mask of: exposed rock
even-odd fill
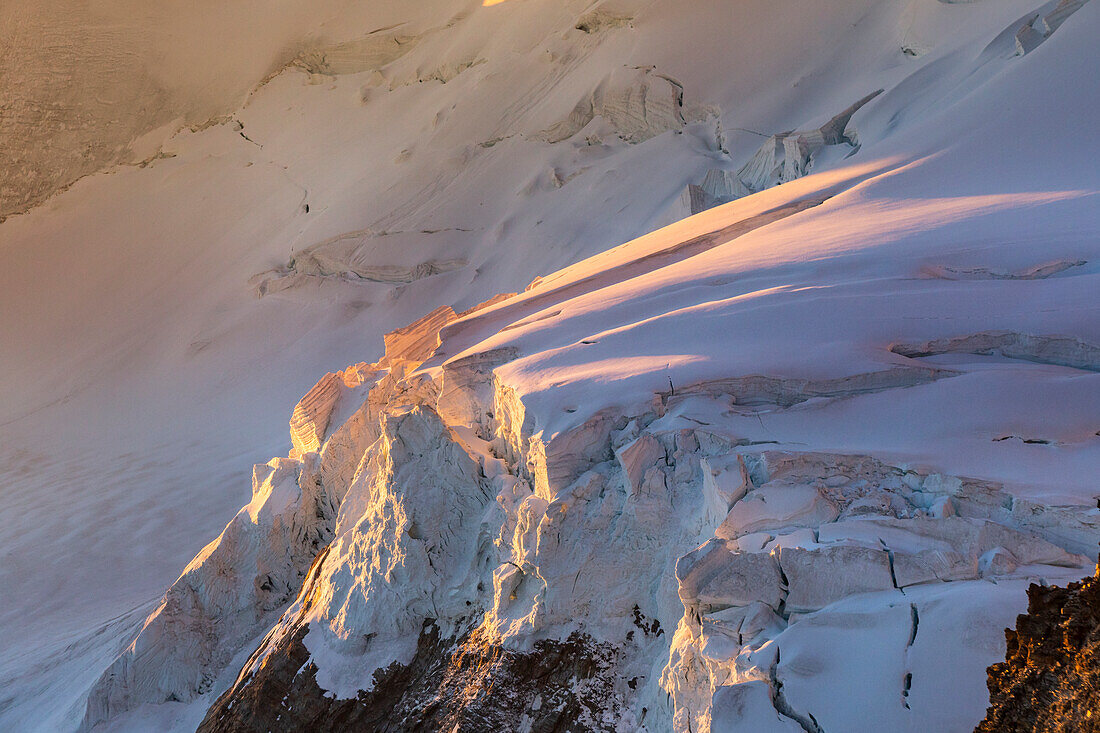
[[[84,722],[86,728],[144,703],[191,699],[206,692],[242,644],[270,626],[299,592],[308,567],[333,537],[339,509],[352,483],[360,476],[368,447],[378,442],[386,427],[380,413],[404,396],[417,403],[423,383],[395,379],[393,369],[401,375],[427,358],[438,344],[438,329],[457,316],[446,306],[387,336],[387,357],[378,364],[359,364],[325,376],[297,405],[290,423],[293,449],[291,458],[278,458],[254,469],[252,502],[243,508],[218,538],[199,553],[172,587],[129,648],[106,670],[89,695]]]
[[[252,675],[242,679],[213,705],[198,729],[202,733],[287,732],[309,730],[366,730],[383,732],[520,730],[551,733],[618,730],[616,724],[623,720],[621,706],[630,688],[611,673],[616,650],[578,635],[564,641],[540,640],[529,653],[517,653],[482,641],[475,633],[456,638],[441,638],[438,629],[427,621],[419,635],[415,653],[409,664],[394,664],[375,673],[372,688],[351,699],[332,698],[316,683],[317,668],[303,642],[306,627],[281,640],[264,665]]]
[[[759,679],[773,694],[753,693],[753,709],[769,698],[773,709],[757,726],[794,723],[804,730],[828,729],[814,716],[822,664],[845,668],[868,655],[852,650],[850,662],[822,658],[821,628],[886,645],[870,655],[899,679],[897,692],[907,715],[911,712],[909,653],[922,613],[938,619],[944,612],[935,600],[901,604],[903,598],[930,598],[929,594],[912,595],[952,579],[960,590],[969,580],[980,597],[980,577],[1018,578],[1024,567],[1079,567],[1087,561],[1042,538],[1045,528],[1015,519],[1010,498],[994,484],[938,474],[922,474],[892,466],[868,456],[769,452],[744,455],[748,483],[744,497],[734,503],[728,520],[716,532],[737,540],[713,539],[682,558],[676,568],[684,609],[661,680],[675,703],[674,728],[679,731],[706,729],[724,714],[717,704],[726,686]],[[862,593],[889,612],[863,621],[848,598]],[[885,730],[895,728],[893,707],[885,704],[874,714]],[[972,632],[957,628],[938,632],[960,635],[958,644],[972,645]],[[1081,516],[1093,538],[1100,538],[1094,516]],[[779,579],[774,578],[773,556],[778,558]],[[843,657],[849,652],[826,652]]]
[[[374,668],[385,667],[415,647],[409,646],[426,618],[434,618],[443,627],[464,617],[477,597],[477,578],[482,568],[487,538],[465,531],[464,521],[477,522],[491,498],[478,464],[428,408],[416,407],[406,412],[382,414],[380,438],[364,454],[362,471],[341,505],[336,535],[325,562],[316,571],[325,597],[311,608],[315,621],[310,650],[361,668],[366,681]],[[309,600],[301,596],[266,643],[272,646]]]
[[[514,302],[486,305],[487,317],[460,318],[448,305],[387,336],[385,359],[326,376],[298,404],[291,419],[292,455],[256,468],[252,500],[184,572],[133,643],[90,692],[87,723],[147,704],[208,694],[233,655],[264,639],[203,725],[210,730],[305,728],[557,730],[607,728],[696,731],[728,725],[760,730],[832,730],[809,688],[831,684],[825,671],[858,670],[869,727],[905,714],[914,727],[933,719],[920,682],[956,664],[942,649],[974,643],[982,663],[995,653],[980,632],[983,616],[924,616],[960,587],[975,607],[1005,605],[995,590],[1081,564],[1073,549],[1095,544],[1096,514],[1020,501],[998,485],[921,468],[942,459],[904,439],[928,435],[935,408],[981,376],[934,384],[959,373],[905,358],[986,352],[1098,370],[1095,348],[1071,337],[984,333],[944,340],[944,323],[987,324],[980,308],[943,316],[938,293],[961,285],[906,279],[923,262],[962,258],[948,228],[971,233],[990,210],[1076,210],[1078,189],[1004,198],[954,196],[940,214],[943,238],[906,223],[928,213],[901,181],[918,169],[965,192],[969,180],[934,155],[914,166],[883,149],[879,160],[832,176],[798,200],[781,196],[717,230],[687,223],[550,276]],[[241,239],[262,229],[267,245],[232,262],[265,260],[276,246],[338,225],[375,227],[316,243],[258,280],[261,294],[316,283],[393,295],[393,285],[434,277],[454,294],[463,251],[482,260],[462,280],[513,279],[517,263],[492,258],[519,231],[530,232],[541,264],[578,259],[668,191],[625,202],[606,188],[618,179],[726,165],[699,127],[680,83],[651,69],[627,68],[665,25],[683,47],[679,16],[710,17],[617,0],[582,5],[458,3],[333,46],[320,39],[306,53],[287,45],[291,65],[319,78],[374,71],[370,79],[323,80],[334,96],[284,77],[248,107],[261,129],[278,129],[262,146],[229,126],[181,148],[276,183],[268,193],[285,211],[252,208],[228,233]],[[844,74],[870,58],[875,75],[898,80],[898,23],[945,32],[928,72],[875,111],[876,141],[900,130],[953,135],[951,122],[978,117],[989,101],[968,79],[1015,75],[971,64],[967,35],[927,13],[884,6],[880,13],[816,13],[816,24],[861,51],[822,62],[815,43],[772,85],[768,73],[722,91],[722,74],[696,66],[690,75],[739,105],[737,90],[766,94],[765,107],[735,117],[779,119],[861,80]],[[853,117],[871,94],[813,130],[777,133],[737,173],[716,167],[686,193],[692,211],[805,175],[860,146]],[[446,220],[486,228],[450,254],[407,247],[442,230],[386,231]],[[1043,7],[1011,36],[1026,54],[1082,2],[1062,0]],[[380,118],[358,106],[370,91],[391,128],[330,124],[325,135],[280,113],[315,101],[329,123]],[[884,236],[837,224],[843,196],[873,212],[883,192],[892,192]],[[818,206],[832,195],[835,204],[808,214],[829,235],[802,248],[790,221],[743,243],[735,238]],[[483,60],[485,85],[434,99],[402,85],[451,81]],[[428,16],[478,34],[442,38],[405,59]],[[305,149],[347,149],[370,170],[334,169],[299,156]],[[990,293],[1083,286],[1081,277],[1054,282],[985,282]],[[522,133],[547,126],[528,147],[539,159],[530,175],[514,164]],[[961,273],[996,280],[1039,280],[1058,268]],[[1021,89],[1041,89],[1042,52],[1020,65]],[[210,320],[202,311],[172,322],[164,343]],[[875,667],[838,663],[850,649],[883,651]],[[195,361],[198,376],[235,360],[213,348]],[[884,353],[881,344],[908,329],[927,342]],[[938,127],[908,113],[939,106],[953,111]],[[384,23],[351,26],[318,20],[343,39]],[[1082,323],[1079,309],[1042,320],[1071,330]],[[738,335],[727,350],[701,343],[696,334]],[[942,458],[944,465],[990,466],[959,451]],[[632,21],[611,4],[638,10],[638,38],[623,29]],[[500,120],[463,116],[490,101]],[[880,458],[810,451],[819,450],[882,450]],[[862,36],[861,27],[887,28],[886,44]],[[966,435],[963,421],[944,421],[944,435]],[[364,201],[387,210],[380,220],[356,207]],[[287,323],[326,322],[298,309]],[[376,134],[384,154],[353,143]],[[818,88],[791,91],[789,73]],[[782,345],[772,337],[791,324],[795,336]],[[1052,462],[1068,450],[1029,450]],[[1019,261],[1019,242],[995,264]],[[1029,320],[1026,306],[998,317]],[[536,174],[547,190],[522,188]],[[759,448],[782,439],[786,453]],[[721,44],[722,28],[699,45]],[[233,196],[204,199],[233,208]],[[872,402],[879,422],[861,420]],[[278,318],[282,304],[257,306]],[[159,90],[139,89],[153,106]],[[821,646],[840,637],[846,650]]]
[[[154,651],[120,658],[89,699],[89,723],[143,702],[187,698],[208,687],[232,649],[270,628],[233,687],[208,714],[203,730],[280,730],[347,725],[383,730],[512,728],[535,730],[602,729],[613,721],[679,731],[706,729],[713,721],[736,720],[778,730],[816,725],[799,679],[818,651],[782,656],[793,638],[796,652],[819,617],[842,629],[846,616],[835,610],[854,594],[894,598],[953,579],[978,586],[981,575],[1012,581],[1028,568],[1080,565],[1084,560],[1064,549],[1097,536],[1098,514],[1017,503],[996,484],[898,467],[870,456],[755,450],[700,420],[678,422],[694,401],[734,394],[730,407],[763,395],[773,403],[894,388],[954,373],[910,367],[812,385],[802,380],[715,380],[629,408],[606,408],[574,427],[548,436],[528,415],[524,400],[499,375],[502,366],[520,357],[515,347],[463,352],[454,359],[440,352],[441,328],[457,334],[467,325],[448,307],[386,337],[386,357],[327,377],[301,403],[295,424],[303,466],[298,484],[264,483],[237,523],[263,524],[263,506],[297,513],[293,487],[329,502],[293,537],[269,532],[251,564],[233,572],[261,589],[270,575],[280,590],[259,605],[270,615],[258,620],[239,613],[234,603],[153,614],[133,647]],[[218,629],[199,638],[218,640],[198,663],[156,630],[174,624]],[[200,554],[169,599],[230,563],[229,546]],[[881,622],[884,635],[902,618],[909,638],[910,603]],[[136,681],[186,675],[186,684],[170,690]],[[300,592],[306,567],[323,542],[329,542]],[[887,661],[902,679],[909,664],[903,654]],[[273,573],[267,567],[288,552],[287,572]],[[658,677],[653,661],[667,659]]]
[[[1100,610],[1100,577],[1094,576],[1079,583],[1072,583],[1065,587],[1030,585],[1028,614],[1018,616],[1016,630],[1006,630],[1007,649],[1006,661],[989,667],[990,706],[985,718],[976,729],[979,733],[1071,733],[1100,731]]]

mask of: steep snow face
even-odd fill
[[[0,228],[0,328],[2,373],[3,541],[0,624],[17,646],[0,665],[4,726],[51,730],[99,721],[105,728],[194,727],[273,627],[265,651],[313,653],[316,688],[348,695],[375,684],[371,664],[417,670],[420,648],[485,664],[469,710],[500,708],[490,689],[530,692],[524,674],[552,681],[566,708],[661,729],[761,715],[759,725],[846,727],[841,670],[876,670],[882,706],[909,704],[918,723],[937,713],[943,646],[911,634],[895,574],[884,588],[883,540],[820,534],[868,511],[879,527],[919,535],[913,553],[937,547],[947,526],[972,549],[911,563],[923,582],[963,572],[963,591],[912,601],[917,612],[962,635],[960,620],[1015,608],[974,577],[1055,577],[1054,553],[1021,565],[1036,537],[1075,555],[1092,547],[1096,454],[1096,254],[1095,83],[1089,60],[1098,20],[1095,3],[785,2],[562,2],[514,0],[489,6],[460,2],[324,5],[311,20],[289,3],[255,43],[209,61],[228,88],[167,96],[144,117],[120,99],[117,125],[90,116],[102,157],[83,167],[19,164],[18,175],[43,170],[41,195],[115,158],[149,163],[93,177]],[[786,482],[778,517],[760,511],[773,490],[767,450],[812,454],[852,481],[844,456],[869,456],[884,490],[838,500],[825,472]],[[720,597],[678,562],[709,540],[705,566],[725,560],[748,512],[773,527],[728,562],[751,565],[752,590]],[[244,466],[292,446],[290,456],[258,472],[252,500],[162,600],[152,600],[247,498]],[[377,356],[381,334],[432,310],[428,319],[387,339],[388,359],[329,376],[301,403],[285,436],[286,409],[325,370]],[[963,477],[981,477],[1004,511],[947,516]],[[838,649],[811,629],[844,627],[848,606],[872,594],[865,611],[884,618]],[[844,598],[788,584],[823,565],[878,585],[843,582]],[[567,268],[562,267],[684,215],[783,182]],[[134,135],[203,108],[216,124]],[[524,292],[460,317],[454,312],[548,272]],[[443,488],[467,520],[452,528],[428,495]],[[126,99],[162,100],[144,80],[115,84]],[[975,713],[963,703],[940,706],[949,729]],[[35,116],[22,118],[20,150],[36,151]],[[971,636],[976,669],[1002,653]],[[892,657],[843,657],[887,638]],[[985,547],[989,522],[1021,531]],[[515,684],[493,688],[496,653]],[[454,691],[426,673],[417,694]],[[807,696],[819,677],[837,680],[830,696]],[[530,696],[531,726],[554,722]],[[565,660],[554,671],[537,667],[529,653]],[[707,630],[739,628],[736,648]],[[577,674],[599,694],[573,695]],[[91,144],[77,133],[59,154]]]

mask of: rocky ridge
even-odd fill
[[[991,704],[986,717],[976,729],[978,733],[1027,731],[1057,733],[1076,731],[1084,733],[1100,730],[1100,721],[1096,713],[1100,699],[1100,575],[1063,587],[1033,585],[1028,588],[1028,613],[1018,617],[1015,630],[1006,630],[1007,650],[1006,661],[990,666],[988,683]]]

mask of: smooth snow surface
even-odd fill
[[[364,628],[382,635],[371,663],[405,659],[429,607],[443,620],[474,577],[490,588],[486,626],[507,646],[584,629],[602,641],[617,638],[637,603],[667,631],[639,647],[629,663],[646,680],[622,720],[648,706],[650,731],[734,725],[790,731],[814,718],[823,730],[969,730],[984,710],[984,666],[1003,655],[1000,631],[1023,606],[1026,579],[1082,576],[1095,558],[1100,431],[1100,81],[1094,71],[1100,4],[1075,0],[944,3],[937,0],[500,2],[289,3],[212,17],[206,5],[140,12],[119,0],[82,36],[50,35],[56,57],[28,40],[53,7],[0,9],[19,41],[1,61],[3,90],[23,116],[0,121],[0,149],[35,152],[0,157],[2,216],[0,235],[0,626],[0,729],[70,731],[86,720],[105,730],[193,729],[296,594],[308,548],[279,544],[278,593],[250,596],[270,538],[315,503],[334,509],[315,537],[336,536],[324,568],[327,595],[307,639],[327,688],[350,697],[373,671],[341,644]],[[872,579],[884,558],[860,554],[887,534],[859,535],[854,511],[808,479],[770,503],[764,474],[745,479],[763,451],[869,456],[922,483],[886,493],[931,498],[917,513],[948,522],[965,477],[998,486],[1005,511],[963,517],[1008,526],[1080,558],[1069,560],[1016,535],[960,558],[912,560],[915,589],[893,577],[890,587],[847,585],[834,599],[817,588],[777,589],[769,562],[833,563]],[[391,494],[366,491],[359,458],[392,463],[404,443],[431,446],[407,474],[444,465],[450,510],[483,517],[500,541],[489,569],[468,566],[480,551],[469,527],[449,525],[425,484],[401,500],[450,540],[447,557],[411,561],[403,587],[355,571],[400,524]],[[313,434],[285,428],[295,403],[324,373],[382,357],[382,336],[444,305],[461,312],[499,292],[522,292],[431,328],[425,353],[343,375]],[[247,606],[218,640],[181,662],[158,646],[163,591],[179,578],[213,618]],[[540,517],[602,482],[641,502],[627,529],[596,513],[571,527],[591,554],[540,547]],[[686,587],[677,560],[709,540],[710,564],[752,555],[752,584]],[[108,47],[150,64],[113,84],[82,64]],[[52,58],[86,89],[47,115]],[[286,453],[286,483],[261,474],[249,501],[249,467]],[[736,646],[707,625],[744,627],[753,608],[757,647]],[[253,554],[204,547],[245,504],[226,532]],[[152,615],[135,648],[156,650],[139,664],[114,661]],[[580,566],[619,588],[591,587],[569,591]],[[852,688],[863,689],[875,714],[853,719]],[[243,585],[211,588],[206,574],[216,565]],[[831,137],[828,122],[881,88]],[[686,446],[670,443],[682,429],[717,435]],[[127,670],[114,688],[96,680],[112,663]],[[761,190],[686,219],[705,193],[707,205]],[[373,389],[392,404],[358,408]],[[935,543],[918,531],[914,557]]]

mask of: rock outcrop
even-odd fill
[[[765,452],[749,458],[751,487],[717,528],[717,537],[679,560],[676,571],[685,612],[674,637],[661,685],[673,695],[676,730],[713,730],[716,717],[732,728],[768,729],[775,714],[808,730],[848,729],[844,721],[812,706],[813,698],[786,684],[806,674],[799,664],[782,665],[782,650],[815,624],[816,615],[852,597],[882,598],[887,608],[911,605],[913,618],[931,617],[940,610],[913,592],[928,584],[1011,577],[1018,566],[1053,565],[1079,568],[1086,560],[1052,544],[1033,531],[1014,529],[1008,514],[989,514],[990,507],[1013,503],[995,487],[981,482],[903,470],[870,457]],[[774,706],[765,716],[755,704],[725,709],[719,706],[721,688],[759,680]],[[878,621],[901,643],[916,630],[907,613]],[[890,730],[903,722],[895,715],[911,708],[885,706],[877,714]],[[906,679],[905,654],[898,654],[896,667],[882,672]],[[964,644],[959,628],[946,630],[946,645]]]
[[[208,692],[234,655],[273,624],[302,588],[307,572],[323,548],[330,546],[341,502],[360,470],[365,451],[380,438],[378,385],[392,385],[395,375],[420,362],[405,360],[397,363],[359,364],[325,376],[298,403],[290,421],[292,455],[254,466],[252,502],[241,509],[218,538],[200,552],[166,594],[129,648],[107,669],[90,691],[83,726],[89,728],[142,704],[191,700]],[[456,314],[446,307],[387,337],[401,346],[410,359],[423,358],[435,347],[438,329]]]
[[[1018,616],[1016,630],[1006,630],[1007,648],[1006,661],[990,666],[988,684],[991,704],[985,718],[975,730],[979,733],[1071,733],[1085,733],[1100,731],[1100,583],[1100,576],[1094,576],[1081,582],[1062,587],[1032,585],[1028,590],[1028,614]]]
[[[1100,515],[1091,505],[1099,351],[1092,313],[1091,170],[1063,148],[1022,143],[1058,137],[1030,109],[1088,110],[1056,70],[1081,67],[1084,30],[1031,54],[1083,0],[1051,0],[1001,39],[1029,58],[981,59],[986,23],[972,31],[934,3],[914,16],[896,3],[836,10],[807,5],[787,19],[763,6],[735,25],[717,23],[725,4],[667,5],[615,0],[582,6],[551,2],[382,4],[378,22],[317,20],[337,30],[282,45],[275,73],[236,117],[180,141],[178,157],[149,176],[117,176],[120,204],[157,200],[184,203],[155,226],[179,226],[204,204],[216,215],[184,239],[204,244],[194,253],[161,234],[130,274],[129,244],[85,273],[70,260],[62,272],[79,286],[57,308],[112,291],[102,320],[123,335],[83,344],[95,359],[64,383],[98,385],[79,399],[87,415],[132,382],[150,399],[183,374],[197,395],[211,375],[225,377],[187,411],[219,403],[244,406],[263,386],[230,371],[273,360],[272,380],[439,302],[464,303],[543,270],[526,292],[461,314],[446,305],[386,336],[384,357],[325,375],[292,410],[289,454],[255,467],[251,500],[186,568],[124,649],[89,690],[84,726],[130,727],[157,703],[178,703],[209,732],[315,728],[717,731],[968,730],[984,708],[981,669],[1004,654],[999,633],[1031,584],[1067,583],[1095,561]],[[701,176],[685,195],[688,212],[761,193],[616,247]],[[126,328],[127,285],[177,294],[146,316],[146,346]],[[689,104],[697,96],[728,104],[725,121],[782,133],[726,142],[718,110]],[[901,58],[898,36],[943,34],[928,62]],[[137,349],[141,380],[99,378]],[[72,249],[69,223],[55,231],[37,264]],[[110,225],[97,239],[141,244],[131,227]],[[264,303],[237,296],[241,279],[272,266],[252,280]],[[107,211],[109,187],[85,199]],[[819,173],[860,148],[863,158]],[[980,119],[983,134],[958,137]],[[186,253],[164,266],[157,253]]]
[[[433,730],[445,731],[527,730],[535,733],[592,731],[621,715],[621,698],[605,675],[615,662],[613,651],[580,636],[563,641],[545,640],[536,642],[530,652],[511,652],[485,644],[469,632],[458,638],[442,639],[436,626],[428,623],[418,636],[415,654],[407,665],[394,664],[375,673],[370,691],[361,691],[352,699],[335,699],[316,683],[317,668],[302,640],[307,629],[282,639],[262,669],[240,681],[211,708],[199,727],[199,733],[233,733],[246,731],[367,730],[391,733]]]

